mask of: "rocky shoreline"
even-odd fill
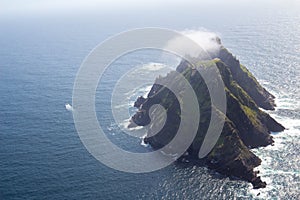
[[[201,159],[210,168],[224,175],[237,177],[252,183],[254,188],[262,188],[266,187],[266,183],[262,181],[258,173],[253,169],[261,164],[261,159],[251,152],[252,148],[262,147],[273,144],[273,139],[269,132],[279,132],[284,130],[284,127],[273,119],[270,115],[260,109],[271,110],[275,110],[275,97],[262,87],[251,73],[225,48],[222,46],[218,52],[211,53],[212,60],[198,63],[197,66],[192,66],[184,59],[178,66],[176,71],[182,74],[193,88],[197,96],[201,115],[197,135],[185,154],[179,159],[198,159],[198,153],[207,130],[211,115],[211,110],[216,108],[212,104],[210,99],[208,90],[200,74],[195,69],[195,67],[201,67],[209,70],[211,65],[215,65],[219,70],[225,86],[227,101],[227,112],[219,115],[226,115],[224,126],[221,135],[213,149],[206,157]],[[150,125],[144,142],[150,144],[154,149],[158,149],[168,144],[175,135],[180,121],[180,108],[178,100],[172,92],[165,87],[157,84],[157,79],[147,97],[139,97],[134,105],[138,110],[134,116],[132,116],[130,127],[137,125],[142,126]],[[152,136],[151,132],[156,122],[161,120],[161,116],[153,114],[150,109],[153,104],[161,104],[167,111],[167,120],[163,128],[156,134]],[[167,76],[158,78],[167,81],[172,81],[172,71]],[[150,114],[152,114],[155,120],[150,120]]]

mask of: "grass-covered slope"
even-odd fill
[[[220,138],[212,150],[204,159],[209,167],[223,174],[238,177],[252,183],[255,188],[265,187],[266,183],[261,181],[260,177],[257,177],[257,173],[253,171],[253,168],[261,164],[261,160],[249,150],[252,148],[264,146],[274,143],[269,131],[281,131],[285,128],[278,123],[266,113],[260,110],[258,106],[264,105],[264,108],[268,108],[273,109],[274,103],[273,97],[260,85],[249,71],[233,58],[228,56],[226,62],[235,66],[228,66],[223,60],[219,59],[203,62],[198,62],[197,67],[204,69],[209,70],[211,65],[216,65],[219,70],[225,86],[227,101],[227,113],[218,113],[226,117],[225,123]],[[180,122],[181,114],[179,103],[181,99],[177,99],[169,89],[158,84],[154,84],[146,99],[140,97],[134,105],[140,109],[132,118],[132,122],[138,125],[144,126],[150,124],[147,136],[144,141],[148,143],[154,148],[160,148],[169,143],[176,133]],[[198,159],[198,153],[208,128],[211,117],[211,110],[216,108],[212,105],[209,93],[206,85],[200,74],[186,61],[182,61],[178,66],[176,71],[182,74],[191,85],[197,96],[201,115],[199,122],[199,126],[196,137],[188,150],[188,157],[194,159]],[[155,110],[149,113],[149,108],[155,104],[160,104],[167,110],[167,117],[165,125],[157,134],[153,135],[156,126],[163,121],[163,114]],[[166,77],[159,78],[171,83],[180,85],[180,81],[173,77],[174,72],[170,72]],[[264,97],[269,95],[269,101]],[[153,116],[151,121],[149,115]]]

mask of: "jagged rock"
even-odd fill
[[[268,110],[274,110],[276,105],[274,101],[275,97],[259,84],[255,77],[251,74],[245,66],[241,65],[239,61],[225,48],[223,47],[216,56],[216,57],[221,59],[230,69],[231,72],[234,79],[252,98],[257,105],[262,108]]]
[[[273,141],[270,131],[276,132],[283,131],[284,127],[273,119],[270,115],[258,108],[260,107],[267,109],[273,110],[275,106],[274,99],[275,97],[260,85],[254,77],[232,54],[222,47],[220,51],[211,56],[217,58],[210,61],[200,62],[194,67],[203,67],[209,71],[211,65],[216,65],[219,70],[225,86],[227,101],[227,113],[219,113],[220,117],[226,115],[226,118],[222,132],[216,144],[212,150],[204,159],[208,167],[228,176],[234,176],[242,179],[251,182],[254,188],[259,188],[266,187],[266,183],[264,183],[253,169],[261,164],[261,160],[249,150],[252,148],[270,145]],[[179,101],[173,93],[167,88],[155,83],[148,95],[147,98],[139,97],[135,105],[139,110],[131,119],[135,124],[141,126],[150,125],[146,137],[144,141],[150,144],[153,148],[158,149],[169,143],[175,135],[179,126],[181,113]],[[183,60],[178,66],[176,71],[182,74],[189,82],[197,96],[201,115],[199,123],[199,128],[193,142],[188,149],[188,156],[198,160],[198,153],[207,131],[211,116],[212,109],[217,109],[212,104],[206,84],[200,74],[187,61]],[[167,110],[167,118],[164,126],[157,134],[153,135],[152,132],[157,122],[162,121],[162,115],[156,112],[151,121],[149,111],[150,107],[155,104],[160,104]],[[175,84],[181,84],[177,80],[173,80],[172,71],[165,77],[159,77],[164,80],[169,81]]]
[[[139,98],[135,101],[134,106],[134,107],[139,108],[146,100],[143,96],[139,96],[141,97],[137,97]]]

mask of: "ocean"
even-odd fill
[[[170,23],[166,21],[156,24],[148,21],[144,24],[139,21],[126,26],[114,18],[111,27],[100,17],[92,20],[76,18],[64,19],[55,18],[39,19],[16,19],[0,21],[0,175],[0,199],[151,199],[300,199],[300,162],[299,158],[300,148],[300,95],[299,91],[300,63],[300,13],[282,10],[277,12],[270,12],[248,15],[232,21],[227,19],[220,21],[221,17],[215,17],[208,22],[199,16],[194,20]],[[82,61],[94,47],[108,37],[131,28],[144,26],[172,27],[177,30],[196,30],[205,28],[218,34],[221,38],[223,45],[231,51],[254,75],[263,86],[276,96],[277,109],[268,113],[288,129],[283,132],[273,134],[275,145],[252,150],[262,159],[262,164],[258,167],[262,180],[267,182],[267,188],[254,190],[249,183],[239,180],[234,180],[216,173],[211,170],[188,163],[175,163],[163,169],[150,173],[134,174],[117,171],[106,166],[90,155],[81,142],[75,128],[72,113],[64,108],[66,103],[72,104],[72,91],[75,78]],[[143,72],[156,75],[167,73],[166,68],[160,66],[176,67],[178,59],[166,53],[148,50],[142,50],[122,57],[114,62],[102,80],[103,87],[97,89],[96,104],[97,117],[107,136],[117,145],[129,151],[138,152],[147,152],[152,150],[143,144],[140,138],[128,137],[114,121],[112,117],[110,101],[112,89],[125,71],[137,66],[144,66]],[[146,94],[152,84],[139,87],[127,94],[124,106],[128,106],[130,113],[134,113],[133,102],[140,95]],[[126,120],[121,126],[126,127]]]

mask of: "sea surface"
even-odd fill
[[[140,174],[134,174],[117,171],[106,166],[90,155],[83,145],[75,129],[72,112],[65,108],[66,103],[72,104],[72,92],[74,80],[81,63],[91,50],[104,39],[128,28],[142,27],[141,23],[110,27],[96,20],[54,19],[18,19],[0,21],[0,172],[0,199],[209,199],[300,199],[300,91],[300,16],[298,12],[281,11],[248,16],[241,19],[219,21],[217,17],[208,22],[200,18],[185,23],[181,21],[179,25],[174,24],[156,24],[161,27],[173,28],[177,30],[196,30],[205,28],[218,34],[221,38],[222,42],[255,76],[263,86],[276,96],[277,109],[269,113],[287,128],[284,132],[272,133],[276,144],[263,148],[254,149],[253,152],[262,159],[262,165],[258,167],[262,180],[268,182],[265,189],[253,190],[251,184],[240,180],[234,180],[216,173],[204,167],[199,167],[192,164],[174,164],[155,172]],[[112,118],[110,99],[113,87],[125,71],[140,66],[144,67],[142,73],[163,74],[167,72],[166,67],[175,67],[179,59],[165,52],[141,50],[122,57],[115,61],[102,79],[102,88],[97,88],[96,103],[97,117],[107,136],[116,144],[129,151],[138,152],[146,152],[150,149],[143,144],[141,138],[134,138],[124,134]],[[124,94],[125,104],[119,106],[128,106],[130,114],[135,111],[132,105],[136,97],[147,94],[150,84],[137,87],[129,93]],[[121,126],[126,127],[126,118]],[[157,25],[148,22],[149,26]]]

